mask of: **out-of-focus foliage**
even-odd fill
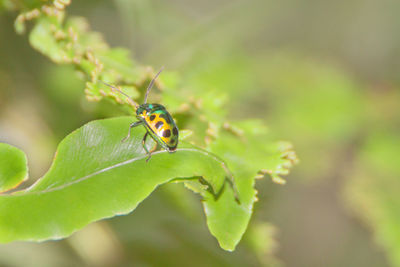
[[[199,77],[207,77],[200,84],[213,84],[228,83],[233,95],[243,101],[233,103],[234,116],[262,115],[268,118],[271,128],[277,130],[275,134],[282,136],[292,136],[302,163],[294,172],[304,178],[303,182],[311,178],[318,180],[332,176],[338,176],[349,181],[351,189],[343,188],[348,192],[350,203],[358,215],[365,220],[377,236],[383,246],[390,248],[392,257],[396,257],[398,251],[392,248],[400,244],[394,241],[397,232],[388,230],[382,233],[386,225],[397,225],[399,220],[382,216],[378,217],[385,223],[377,223],[377,214],[388,208],[376,207],[381,201],[379,195],[385,195],[384,190],[377,189],[374,181],[388,169],[399,164],[398,157],[392,155],[391,160],[371,152],[370,156],[388,163],[376,166],[376,172],[382,170],[381,174],[369,175],[370,179],[365,178],[367,167],[359,175],[355,175],[358,182],[352,182],[353,172],[348,169],[363,153],[357,152],[365,137],[373,134],[375,142],[383,142],[381,147],[392,147],[394,152],[399,146],[393,138],[388,138],[383,135],[375,135],[376,129],[397,136],[400,114],[400,97],[396,88],[372,88],[352,78],[336,65],[329,66],[311,59],[310,57],[285,50],[277,50],[266,53],[253,60],[236,55],[235,64],[230,63],[231,58],[220,57],[209,59],[210,69],[200,71]],[[252,67],[257,78],[248,84],[255,89],[251,91],[237,83],[230,84],[225,78],[228,73],[232,73],[233,77],[248,76]],[[395,211],[400,207],[396,202],[398,193],[394,182],[387,181],[387,186],[394,186],[389,197],[394,201],[388,206]],[[362,170],[368,163],[362,161],[356,168]],[[357,264],[364,261],[355,257],[353,263]],[[297,231],[297,224],[293,222],[293,231]],[[366,186],[374,188],[375,193],[369,191]],[[317,265],[322,263],[312,256]],[[304,235],[314,234],[313,229]],[[298,248],[301,255],[306,252]],[[332,261],[336,260],[332,254]],[[297,217],[302,214],[295,213]],[[398,177],[393,173],[392,177]]]
[[[358,152],[354,165],[354,169],[348,174],[349,178],[345,192],[346,200],[350,203],[352,210],[374,230],[374,236],[376,241],[386,249],[390,261],[393,266],[400,266],[400,233],[398,225],[400,224],[400,217],[399,213],[400,207],[400,162],[399,158],[400,138],[400,105],[399,107],[400,94],[398,89],[388,88],[385,94],[378,92],[373,92],[370,94],[369,113],[371,122],[365,134],[365,138]]]
[[[276,251],[277,247],[277,243],[275,239],[277,230],[274,226],[268,223],[262,222],[256,222],[250,226],[244,241],[247,242],[248,246],[254,251],[258,258],[261,264],[267,266],[281,266],[281,263],[277,260],[273,258],[273,255]]]
[[[400,205],[400,168],[398,152],[400,145],[400,141],[399,134],[393,135],[393,133],[384,131],[373,132],[368,137],[359,154],[358,160],[355,163],[355,170],[349,174],[351,179],[348,184],[346,192],[346,196],[356,214],[364,220],[374,229],[376,241],[386,248],[390,260],[393,266],[400,266],[400,231],[398,226],[400,222],[400,217],[399,213]]]
[[[334,171],[332,164],[336,156],[334,152],[337,148],[337,144],[349,142],[355,135],[359,134],[360,128],[365,124],[365,100],[358,84],[337,68],[324,66],[305,57],[297,56],[292,56],[287,52],[280,52],[279,54],[265,55],[263,62],[259,69],[264,73],[259,75],[262,86],[269,89],[265,99],[268,110],[268,117],[272,127],[279,129],[279,134],[298,132],[293,137],[300,146],[303,165],[300,170],[304,176],[319,178],[319,173],[328,173]],[[281,120],[281,116],[288,119]]]

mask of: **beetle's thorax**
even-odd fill
[[[159,104],[154,104],[156,103],[151,104],[147,104],[147,103],[139,106],[136,111],[136,115],[142,117],[144,117],[150,113],[151,113],[158,110],[165,110],[165,107]]]

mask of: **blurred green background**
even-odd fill
[[[235,252],[231,253],[223,251],[207,230],[198,197],[176,185],[163,186],[131,214],[92,224],[65,240],[39,243],[13,243],[0,246],[0,266],[188,266],[269,266],[273,265],[296,266],[400,266],[400,39],[399,0],[282,1],[246,0],[228,1],[136,0],[74,1],[67,9],[70,15],[82,16],[88,19],[93,30],[101,32],[111,45],[129,48],[137,61],[157,68],[162,65],[181,74],[183,88],[211,88],[228,96],[227,107],[231,118],[259,118],[265,121],[271,133],[279,139],[288,140],[293,143],[301,161],[291,173],[286,186],[279,186],[266,179],[258,181],[259,198],[249,230]],[[30,46],[26,35],[16,35],[13,26],[17,13],[0,10],[0,140],[21,147],[28,155],[31,184],[48,169],[58,142],[69,133],[90,120],[120,114],[113,105],[105,103],[89,103],[84,96],[84,85],[71,67],[55,65]]]

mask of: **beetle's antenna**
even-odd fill
[[[144,104],[148,103],[147,102],[148,94],[154,84],[155,81],[162,71],[163,71],[164,67],[165,66],[162,66],[158,73],[155,76],[151,81],[147,89],[144,100]]]
[[[126,96],[130,103],[134,105],[136,109],[139,107],[137,103],[131,99],[131,97],[117,88],[100,80],[99,81],[107,86],[109,86],[112,90],[120,93],[125,96]]]

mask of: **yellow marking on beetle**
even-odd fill
[[[164,143],[169,144],[172,136],[172,132],[171,125],[169,125],[163,117],[160,117],[160,114],[153,114],[151,115],[146,117],[145,119],[147,123],[153,131]],[[165,137],[162,135],[165,130],[167,130],[169,129],[171,133],[169,137]],[[159,129],[156,127],[157,123],[158,123],[161,122],[162,124]],[[155,117],[151,122],[150,117],[151,116],[154,115]]]
[[[147,116],[146,119],[147,123],[153,128],[155,128],[155,125],[158,121],[158,115],[156,114],[152,114],[151,116]],[[151,122],[150,117],[154,115],[155,116],[154,121],[153,119]]]
[[[146,114],[144,117],[146,121],[146,122],[155,134],[165,143],[171,146],[172,146],[177,143],[177,139],[173,139],[174,135],[175,136],[173,132],[173,128],[171,124],[167,123],[165,118],[160,116],[163,114],[154,113],[152,114]],[[163,135],[168,129],[170,132],[168,137],[164,137]],[[162,125],[157,129],[156,125],[158,124],[156,123],[162,123]],[[155,116],[153,120],[149,120],[151,116]]]

